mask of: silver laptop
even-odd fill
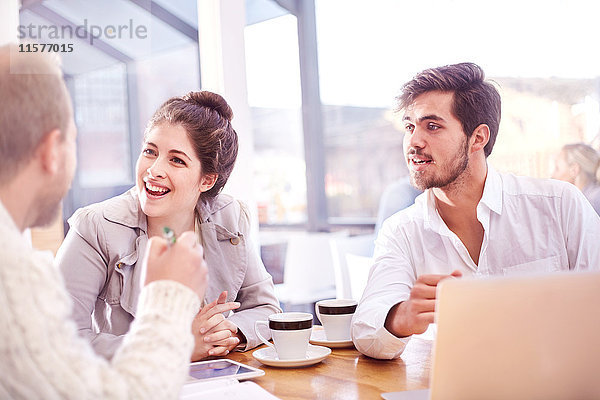
[[[443,281],[438,291],[437,304],[437,336],[434,348],[430,390],[385,393],[381,396],[387,400],[422,400],[543,399],[600,399],[600,272],[573,273],[567,272],[548,275],[531,275],[518,277],[479,279],[466,278]]]

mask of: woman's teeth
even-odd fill
[[[145,186],[146,188],[151,194],[156,195],[163,195],[170,191],[169,189],[161,187],[155,186],[147,182],[146,182]]]

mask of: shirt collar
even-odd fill
[[[483,194],[478,206],[484,205],[492,211],[500,215],[502,211],[503,192],[502,189],[502,179],[500,175],[491,165],[487,164],[487,174],[484,186]],[[415,202],[420,204],[423,208],[423,216],[425,221],[429,224],[431,228],[441,233],[444,227],[446,226],[436,210],[435,195],[431,189],[427,189],[422,195],[418,196]]]
[[[491,165],[487,164],[487,174],[484,186],[483,194],[480,203],[485,205],[492,211],[500,215],[502,212],[503,200],[502,179],[500,175]]]

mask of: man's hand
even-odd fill
[[[436,291],[437,285],[444,279],[452,277],[462,277],[462,272],[455,270],[449,275],[428,274],[419,276],[415,284],[411,290],[409,299],[403,302],[397,304],[390,309],[385,322],[385,328],[394,335],[400,337],[404,337],[425,332],[430,323],[434,322]]]
[[[225,291],[220,294],[218,299],[205,306],[197,315],[194,320],[192,326],[192,332],[195,338],[195,346],[192,355],[192,361],[197,361],[210,356],[223,356],[227,354],[240,343],[240,339],[236,336],[238,329],[236,325],[224,317],[222,313],[236,309],[240,307],[240,303],[236,302],[225,302],[228,293]]]
[[[144,261],[145,267],[145,285],[158,280],[172,280],[180,283],[190,288],[196,292],[201,299],[204,297],[208,281],[208,270],[205,262],[203,259],[203,249],[197,242],[194,232],[189,231],[183,233],[177,240],[177,242],[171,245],[164,239],[157,237],[150,238]]]

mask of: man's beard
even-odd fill
[[[39,207],[39,211],[37,217],[32,226],[33,227],[42,227],[47,226],[54,222],[58,216],[62,207],[62,196],[56,196],[50,199],[48,198],[43,199]]]
[[[452,163],[441,170],[439,174],[426,174],[427,171],[410,171],[410,178],[411,184],[419,190],[423,190],[431,188],[442,188],[454,183],[457,179],[466,169],[469,163],[468,148],[468,141],[466,136],[463,143],[460,147],[458,153],[453,159]],[[417,149],[416,154],[422,156]]]
[[[57,174],[56,182],[47,185],[48,191],[38,198],[37,214],[36,218],[30,227],[40,227],[47,226],[54,222],[60,213],[62,206],[62,200],[69,188],[71,180],[67,173],[66,164],[63,162],[60,173]]]

